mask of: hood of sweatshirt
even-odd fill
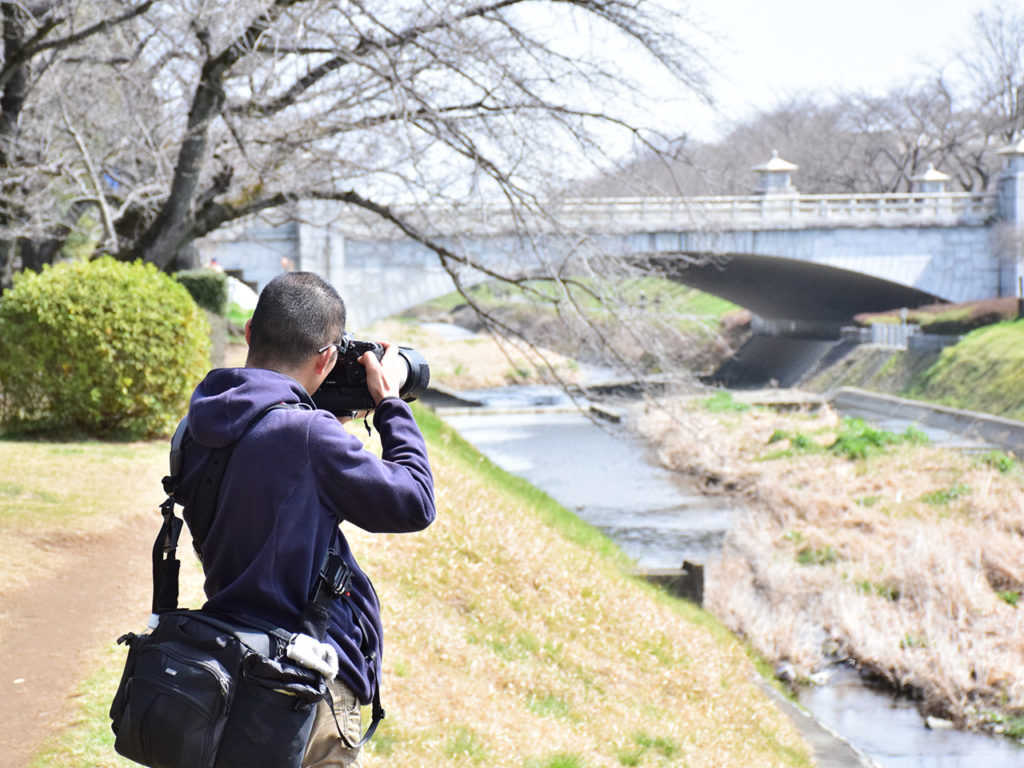
[[[305,403],[314,408],[311,397],[299,383],[287,375],[271,370],[255,368],[225,368],[211,371],[194,391],[189,408],[189,429],[195,441],[210,448],[218,448],[237,441],[253,420],[268,408],[279,403]]]

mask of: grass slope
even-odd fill
[[[365,766],[521,766],[525,768],[597,768],[601,766],[804,766],[812,764],[796,732],[759,691],[751,662],[733,636],[702,610],[669,598],[624,574],[629,565],[609,541],[532,487],[492,466],[431,413],[418,413],[427,436],[436,477],[438,521],[424,533],[397,536],[369,535],[346,528],[362,564],[375,580],[383,604],[386,635],[384,702],[389,714],[366,753]],[[123,657],[115,648],[99,649],[96,669],[81,687],[81,722],[38,758],[37,767],[130,765],[114,756],[105,713]]]
[[[1024,319],[983,327],[968,334],[961,342],[944,350],[937,361],[925,372],[914,379],[904,393],[908,397],[923,399],[947,405],[991,413],[1014,419],[1024,419]]]

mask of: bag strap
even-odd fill
[[[157,615],[177,609],[179,591],[178,590],[180,563],[176,556],[177,544],[184,521],[174,514],[174,496],[169,496],[160,507],[163,518],[163,523],[154,543],[152,553],[153,587],[152,614]]]
[[[179,422],[171,441],[169,476],[163,477],[162,484],[168,497],[161,505],[163,524],[154,543],[152,554],[153,570],[153,590],[152,613],[156,615],[177,609],[179,591],[178,582],[181,562],[176,557],[177,545],[184,522],[175,513],[175,494],[180,484],[183,455],[182,448],[188,425],[187,415]],[[240,437],[230,445],[214,449],[206,466],[190,514],[190,527],[197,556],[202,559],[201,546],[212,524],[221,482],[228,460],[235,445],[270,411],[282,409],[309,409],[308,405],[300,403],[278,403],[262,411],[250,421]]]

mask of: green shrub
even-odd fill
[[[208,269],[182,271],[175,273],[174,278],[184,286],[199,306],[221,317],[225,316],[228,304],[228,297],[227,278],[224,273]]]
[[[0,414],[5,426],[21,432],[68,436],[118,437],[131,439],[166,434],[184,413],[191,388],[209,368],[209,323],[183,286],[149,265],[129,264],[105,257],[91,262],[69,262],[16,276],[13,287],[0,298]]]

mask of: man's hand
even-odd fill
[[[406,373],[405,368],[406,364],[400,357],[396,346],[382,342],[385,352],[382,360],[378,361],[376,355],[371,352],[364,353],[358,360],[366,370],[366,376],[367,388],[376,405],[388,397],[399,397],[401,385]]]

